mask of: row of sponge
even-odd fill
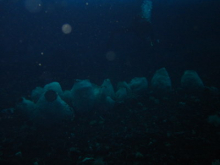
[[[94,108],[101,107],[105,109],[111,109],[116,102],[122,102],[128,98],[132,98],[147,92],[150,92],[162,94],[165,94],[173,90],[172,89],[171,80],[168,73],[164,67],[156,71],[150,83],[150,87],[148,87],[148,80],[144,77],[138,77],[134,78],[128,83],[124,81],[119,83],[116,92],[115,91],[109,79],[105,79],[102,85],[100,86],[93,84],[88,80],[76,80],[71,90],[67,90],[63,91],[62,88],[58,82],[53,82],[48,84],[43,87],[37,87],[32,91],[31,96],[31,100],[24,99],[16,106],[21,112],[29,117],[34,121],[38,122],[44,120],[44,122],[48,122],[53,123],[54,121],[58,121],[64,118],[73,118],[73,110],[77,112],[83,113],[87,111],[90,111]],[[181,87],[186,91],[200,91],[204,89],[204,85],[198,74],[194,71],[189,70],[185,71],[181,79]]]

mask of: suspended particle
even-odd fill
[[[110,61],[114,61],[116,57],[116,55],[114,51],[108,51],[105,55],[107,60]]]
[[[41,11],[42,7],[42,1],[40,0],[25,0],[24,4],[26,9],[30,12],[32,13],[36,13]]]
[[[68,34],[71,33],[72,29],[71,25],[67,24],[64,24],[62,27],[62,31],[64,34]]]

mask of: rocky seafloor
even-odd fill
[[[218,116],[220,104],[219,95],[211,95],[209,91],[205,91],[198,96],[185,94],[177,90],[164,97],[158,97],[148,93],[138,97],[129,99],[116,104],[111,110],[106,110],[101,107],[84,113],[75,114],[74,120],[66,120],[47,127],[35,126],[32,121],[16,111],[9,111],[1,113],[0,122],[0,164],[4,165],[25,164],[43,165],[54,164],[64,164],[68,165],[81,164],[92,164],[96,165],[105,164],[114,164],[137,165],[148,164],[152,165],[159,164],[169,165],[174,164],[191,164],[195,165],[200,164],[218,164],[220,159],[220,134]]]

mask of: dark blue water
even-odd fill
[[[207,122],[209,115],[219,115],[219,94],[217,90],[211,91],[210,87],[220,88],[220,57],[220,23],[219,19],[220,11],[220,2],[216,0],[152,0],[151,21],[146,21],[142,15],[143,0],[13,0],[0,0],[0,73],[1,77],[0,86],[0,110],[2,111],[0,119],[0,164],[7,164],[63,164],[111,164],[203,164],[210,164],[220,158],[216,153],[219,152],[219,120],[217,125]],[[63,90],[70,90],[76,79],[88,79],[99,87],[105,79],[109,78],[116,91],[118,82],[123,81],[129,82],[133,77],[146,77],[150,81],[157,69],[165,67],[172,81],[172,92],[162,97],[149,91],[140,96],[119,102],[109,111],[102,107],[84,114],[76,112],[74,120],[59,123],[48,132],[47,128],[35,128],[33,121],[16,112],[16,105],[21,101],[21,97],[30,98],[31,92],[35,87],[42,87],[47,84],[56,81],[60,83]],[[196,94],[186,93],[181,90],[180,80],[185,70],[196,70],[207,89]],[[15,108],[14,112],[8,112],[7,108]],[[74,108],[73,104],[65,100],[69,106]]]

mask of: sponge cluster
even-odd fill
[[[101,109],[108,110],[114,107],[115,103],[119,103],[132,98],[142,95],[146,93],[154,93],[164,95],[172,91],[171,80],[167,71],[165,68],[160,68],[162,69],[157,70],[151,80],[150,85],[148,85],[147,77],[137,77],[133,78],[130,82],[119,82],[115,91],[114,87],[109,79],[105,79],[102,84],[99,86],[90,82],[89,80],[76,80],[72,88],[72,89],[63,91],[61,85],[57,82],[53,82],[48,84],[43,87],[37,87],[32,91],[30,99],[22,98],[22,101],[17,105],[17,109],[19,109],[22,113],[26,115],[34,121],[38,122],[41,121],[45,122],[54,123],[66,119],[74,117],[74,112],[81,113],[87,112],[101,107]],[[196,72],[197,71],[186,70],[181,79],[181,86],[184,90],[193,91],[202,91],[205,87],[202,81]]]

